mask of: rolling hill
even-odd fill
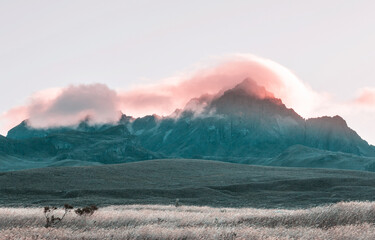
[[[173,204],[178,197],[182,205],[198,205],[242,207],[273,208],[277,207],[290,208],[305,207],[351,200],[375,200],[375,173],[358,171],[296,168],[264,167],[202,160],[180,159],[165,159],[163,160],[153,160],[121,164],[96,166],[46,168],[0,173],[0,206],[27,206],[60,205],[66,203],[77,205],[97,204],[100,206],[116,204]]]

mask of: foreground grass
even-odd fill
[[[177,208],[173,206],[146,205],[113,206],[100,209],[91,216],[81,217],[71,212],[67,216],[60,224],[52,228],[44,228],[45,222],[42,208],[0,208],[0,239],[147,239],[375,239],[375,202],[343,202],[332,205],[298,210],[235,208],[219,208],[182,206]]]

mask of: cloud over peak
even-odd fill
[[[73,125],[89,116],[93,123],[113,122],[118,120],[120,112],[137,117],[151,114],[170,115],[177,109],[190,108],[195,109],[198,105],[197,100],[189,101],[193,98],[198,99],[202,96],[212,97],[234,87],[246,79],[250,79],[257,88],[248,89],[251,92],[266,96],[280,98],[287,107],[292,108],[303,117],[316,117],[322,115],[342,115],[355,130],[361,129],[360,135],[367,132],[362,130],[361,119],[375,115],[375,88],[366,88],[362,90],[357,98],[351,101],[342,103],[315,91],[309,86],[298,78],[288,69],[273,61],[248,54],[238,54],[223,58],[213,66],[203,68],[193,72],[187,73],[183,76],[170,78],[169,80],[162,80],[154,84],[137,86],[131,89],[111,89],[104,84],[77,85],[60,88],[43,90],[31,96],[25,105],[13,108],[1,115],[0,122],[3,133],[19,123],[25,119],[29,119],[30,124],[35,127],[42,127]],[[364,113],[361,118],[352,114],[354,108],[359,112]],[[375,142],[375,133],[370,141]]]
[[[224,91],[234,87],[245,79],[250,79],[260,86],[264,88],[276,97],[282,99],[287,106],[292,107],[303,115],[308,116],[312,114],[309,111],[319,102],[319,94],[315,93],[311,88],[301,81],[289,70],[277,63],[272,61],[251,55],[233,55],[222,59],[214,66],[201,69],[186,75],[170,82],[162,82],[158,84],[139,86],[131,90],[124,90],[119,92],[121,103],[121,110],[128,114],[138,116],[148,114],[157,113],[161,115],[166,115],[171,113],[177,108],[183,108],[189,100],[206,94],[213,95]]]

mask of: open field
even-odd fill
[[[0,206],[7,207],[17,207],[53,205],[61,205],[67,203],[77,206],[96,204],[100,207],[112,205],[137,204],[151,204],[166,205],[173,204],[177,197],[183,205],[226,207],[283,208],[304,208],[343,201],[375,201],[375,173],[369,172],[340,170],[270,167],[266,167],[227,163],[212,161],[182,159],[168,159],[164,160],[155,160],[122,164],[82,167],[69,167],[47,168],[0,173]]]
[[[83,217],[77,215],[73,212],[69,212],[66,218],[53,228],[44,228],[45,220],[42,208],[0,208],[0,239],[127,239],[336,239],[375,239],[375,202],[343,202],[336,204],[306,209],[293,210],[273,209],[238,208],[218,208],[189,206],[133,205],[109,206],[100,209],[91,216]]]
[[[7,172],[0,173],[0,239],[166,239],[375,239],[375,173],[358,171],[254,166],[201,160],[164,159],[113,165],[77,167],[59,167]],[[43,206],[48,205],[59,207],[66,203],[78,207],[93,204],[97,204],[100,209],[91,216],[79,216],[70,211],[62,222],[51,228],[44,228],[46,222],[43,212]],[[177,197],[180,201],[181,207],[172,206]],[[62,210],[56,214],[62,216]]]

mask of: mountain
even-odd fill
[[[31,127],[29,121],[25,120],[15,127],[9,130],[6,136],[11,139],[16,139],[20,140],[34,138],[40,138],[45,137],[52,134],[56,134],[60,133],[67,132],[74,130],[85,132],[90,132],[101,131],[113,127],[113,124],[104,124],[96,125],[90,124],[90,119],[91,118],[87,117],[76,126],[72,125],[73,126],[61,126],[46,128],[35,128]]]
[[[68,129],[58,131],[46,130],[51,133],[43,137],[34,137],[26,139],[22,139],[0,138],[0,171],[52,166],[64,166],[91,165],[115,163],[162,158],[162,154],[152,152],[140,146],[135,137],[131,135],[124,125],[117,125],[94,131],[94,130],[87,131]],[[21,161],[15,161],[13,165],[9,163],[10,156]]]
[[[304,145],[332,151],[337,151],[359,155],[364,156],[374,156],[374,147],[369,145],[366,141],[362,140],[360,136],[353,130],[348,127],[344,119],[339,116],[329,117],[326,116],[324,117],[308,119],[306,122],[306,137]]]
[[[340,116],[309,119],[305,120],[292,109],[287,108],[281,101],[252,81],[247,79],[232,89],[227,90],[221,95],[210,100],[205,99],[193,99],[195,108],[200,109],[198,115],[189,107],[181,112],[177,118],[160,118],[156,116],[147,116],[128,123],[128,128],[133,130],[132,133],[138,136],[143,146],[150,150],[160,152],[173,157],[252,157],[274,157],[290,147],[297,144],[319,149],[353,154],[361,156],[375,156],[375,148],[362,139],[359,135],[349,128],[344,120]],[[197,107],[200,103],[204,107]],[[188,102],[188,106],[193,105]]]
[[[47,165],[78,165],[82,163],[97,163],[104,164],[163,158],[189,158],[214,159],[223,161],[264,165],[313,167],[334,167],[347,169],[372,170],[375,154],[375,147],[370,145],[353,130],[348,127],[344,119],[338,116],[304,119],[292,109],[286,107],[282,101],[249,78],[232,88],[214,95],[204,95],[188,102],[184,109],[175,111],[171,116],[163,117],[153,115],[137,118],[123,115],[116,124],[90,125],[90,119],[86,119],[76,126],[56,127],[45,129],[34,129],[25,121],[10,130],[6,138],[0,138],[0,154],[39,163],[47,160]],[[306,156],[305,152],[313,151],[317,157],[313,160]],[[340,160],[327,163],[334,154]]]

